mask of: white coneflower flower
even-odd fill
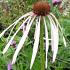
[[[14,38],[19,31],[19,30],[26,28],[23,34],[23,35],[20,40],[18,44],[15,52],[13,56],[12,64],[14,64],[18,55],[19,51],[23,48],[21,47],[24,47],[24,43],[26,39],[27,38],[31,27],[34,21],[36,20],[36,25],[34,37],[34,43],[32,56],[31,60],[30,69],[31,69],[34,63],[38,49],[40,37],[41,31],[41,27],[40,29],[41,23],[41,18],[43,18],[44,27],[45,31],[45,33],[44,31],[45,35],[44,38],[45,36],[46,51],[45,49],[46,53],[46,66],[45,66],[47,69],[47,63],[48,59],[47,61],[47,55],[49,47],[49,40],[51,40],[51,46],[53,54],[53,60],[52,58],[53,62],[52,60],[53,63],[55,61],[58,49],[59,37],[58,29],[59,31],[59,28],[62,34],[63,36],[62,30],[62,29],[58,21],[54,15],[50,12],[50,5],[46,2],[38,2],[34,4],[33,7],[33,11],[26,14],[21,17],[7,28],[0,34],[0,38],[3,36],[6,31],[12,27],[12,31],[13,29],[16,25],[17,25],[19,21],[26,17],[27,17],[25,20],[17,30],[11,38],[5,47],[2,53],[5,54],[10,46],[12,42],[14,39]],[[49,25],[50,23],[51,29],[51,39],[49,39],[48,33],[48,29],[46,21],[46,17],[45,19],[46,16],[50,22]],[[66,42],[64,36],[63,37],[63,40],[66,47]],[[25,23],[27,22],[27,24]],[[25,25],[26,24],[26,27]]]

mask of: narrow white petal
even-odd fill
[[[13,56],[12,64],[14,64],[16,60],[18,54],[21,49],[22,48],[26,38],[27,38],[30,28],[35,18],[35,15],[34,17],[31,21],[30,24],[27,25],[26,30],[23,35],[19,43],[15,52]]]
[[[23,34],[25,31],[26,26],[24,24],[23,26]]]
[[[52,40],[52,32],[53,34],[52,29],[52,25],[51,28],[51,44],[52,46],[54,42]],[[52,22],[50,16],[48,14],[48,18],[50,21],[51,26],[52,24]],[[53,50],[53,45],[52,47],[52,52]]]
[[[63,35],[64,46],[66,47],[67,46],[66,43],[65,37]]]
[[[12,41],[21,28],[25,22],[29,19],[31,20],[31,16],[29,16],[23,23],[18,29],[12,37],[4,49],[2,53],[5,54],[9,47]]]
[[[49,47],[49,43],[48,36],[48,32],[46,22],[45,17],[44,19],[45,31],[46,43],[46,64],[45,65],[47,69],[47,60],[48,62],[47,57]]]
[[[55,14],[54,16],[51,12],[50,15],[52,15],[52,16],[55,20],[62,32],[61,24],[60,26],[60,24],[55,16]]]
[[[36,20],[36,28],[34,36],[34,40],[36,37],[36,33],[38,22],[39,24],[38,17]]]
[[[7,43],[8,42],[11,34],[13,30],[16,25],[16,23],[12,28],[9,35],[7,39]]]
[[[7,28],[0,34],[0,38],[3,36],[6,31],[14,25],[14,26],[17,25],[18,22],[25,17],[26,17],[32,13],[30,12],[22,16],[12,24]]]
[[[34,40],[33,53],[32,53],[31,64],[30,64],[30,70],[32,68],[33,64],[34,64],[35,58],[38,50],[38,45],[39,45],[39,37],[40,37],[40,17],[39,17],[39,21],[38,20],[36,24],[37,24],[37,26],[35,31],[35,41]],[[38,24],[37,23],[38,23]]]
[[[53,55],[53,61],[51,62],[54,62],[55,61],[58,50],[58,45],[59,39],[58,30],[58,26],[56,26],[54,21],[53,20],[51,16],[49,16],[49,18],[51,26],[51,40],[52,38],[51,42]]]
[[[62,28],[56,17],[51,13],[49,14],[52,15],[53,19],[54,18],[60,29],[63,37],[63,41],[66,48],[66,41],[63,34]]]

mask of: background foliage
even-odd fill
[[[70,70],[70,14],[67,15],[69,16],[64,16],[58,12],[58,10],[52,7],[52,11],[55,15],[56,14],[57,17],[63,29],[63,32],[65,36],[67,43],[67,47],[65,48],[62,41],[61,36],[60,38],[59,49],[58,53],[57,58],[54,64],[51,63],[51,61],[52,55],[50,51],[51,47],[49,50],[48,57],[49,61],[48,59],[48,66],[47,70]],[[32,7],[33,3],[34,3],[38,0],[3,0],[5,1],[0,1],[0,33],[7,27],[20,17],[22,15],[30,11],[31,9],[32,11]],[[17,59],[17,61],[15,65],[13,65],[13,70],[29,70],[29,68],[32,52],[33,40],[32,36],[34,32],[34,28],[33,26],[30,32],[30,34],[26,41],[24,47],[25,45],[24,49],[22,49],[18,56],[19,56]],[[7,70],[7,65],[10,61],[14,53],[15,49],[11,46],[5,55],[2,55],[1,53],[6,44],[6,39],[10,31],[10,29],[0,40],[0,70]],[[33,70],[40,70],[41,66],[40,68],[40,58],[39,53],[38,51],[37,57],[35,61],[35,63],[32,69]],[[22,31],[19,31],[21,32],[17,34],[16,38],[17,44],[22,35]],[[17,27],[16,28],[13,32],[14,33],[16,31]],[[50,3],[51,5],[51,0],[48,0]]]

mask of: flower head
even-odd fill
[[[61,4],[61,0],[52,0],[53,5],[57,5]]]
[[[41,16],[39,15],[44,16],[48,14],[49,14],[50,10],[50,5],[46,2],[38,2],[34,4],[33,7],[33,11],[37,16]]]
[[[46,54],[46,69],[47,67],[47,62],[48,58],[47,60],[47,55],[49,47],[49,38],[48,34],[49,36],[48,31],[47,22],[45,21],[47,21],[45,17],[46,16],[48,18],[50,26],[51,26],[51,40],[50,38],[51,42],[51,46],[53,55],[52,62],[54,62],[55,61],[58,50],[59,36],[59,32],[58,34],[59,30],[59,28],[63,37],[64,44],[66,47],[66,43],[65,38],[63,34],[62,29],[58,21],[55,16],[56,15],[53,15],[50,11],[50,5],[46,2],[47,3],[42,2],[38,2],[36,3],[35,3],[33,7],[33,11],[30,12],[22,16],[7,28],[0,34],[0,38],[3,36],[6,31],[12,27],[14,27],[12,29],[13,31],[13,29],[18,23],[18,22],[24,18],[26,18],[23,23],[22,23],[14,34],[10,39],[6,46],[5,47],[2,53],[5,54],[10,46],[12,42],[14,39],[14,38],[18,32],[19,32],[22,27],[24,28],[25,27],[25,23],[26,24],[26,29],[23,34],[21,38],[22,39],[20,39],[15,52],[13,56],[12,64],[15,64],[17,56],[18,56],[18,54],[22,48],[23,47],[24,49],[24,44],[26,39],[28,36],[30,29],[32,25],[33,24],[35,24],[32,22],[37,22],[35,23],[36,27],[35,29],[34,40],[33,51],[31,60],[30,69],[31,69],[34,63],[36,56],[36,55],[38,51],[39,42],[40,38],[39,40],[41,31],[40,29],[41,23],[41,18],[43,18],[44,28],[45,33],[44,31],[45,36],[43,35],[45,37],[45,41],[46,47],[45,45],[46,50],[45,48]],[[26,23],[27,22],[27,25]]]
[[[7,67],[7,70],[12,70],[12,64],[10,62]]]

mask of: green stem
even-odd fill
[[[43,33],[44,33],[43,26],[43,18],[41,17],[40,30],[40,52],[41,64],[41,70],[45,70],[44,64],[45,65],[44,52],[44,46]]]

